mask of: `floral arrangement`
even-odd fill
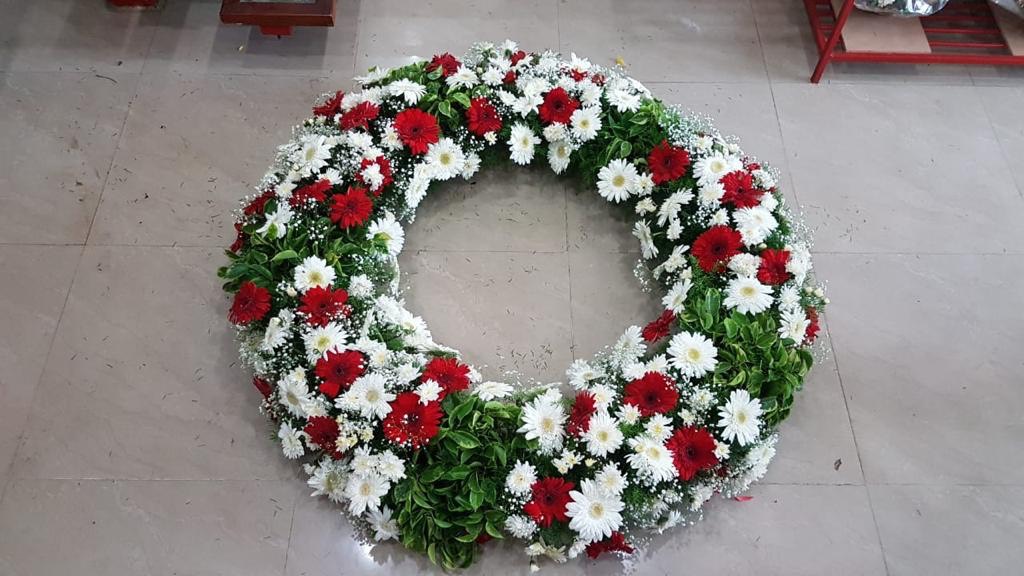
[[[241,359],[255,374],[254,381],[285,457],[303,462],[312,494],[337,502],[369,539],[397,539],[447,569],[471,565],[482,544],[492,538],[520,538],[531,560],[634,553],[648,535],[697,518],[702,505],[715,494],[738,495],[763,474],[775,450],[775,428],[787,415],[809,367],[825,294],[812,280],[808,245],[788,212],[773,171],[749,158],[705,121],[665,105],[634,79],[574,56],[524,52],[508,40],[499,46],[480,43],[461,59],[445,53],[395,70],[370,70],[359,92],[327,94],[279,152],[274,165],[237,214],[237,237],[220,274],[233,298],[228,319],[237,326]],[[633,326],[594,360],[576,360],[567,370],[568,395],[557,385],[527,387],[485,380],[453,350],[435,342],[423,319],[406,309],[399,290],[397,256],[403,247],[404,229],[433,182],[472,177],[482,166],[509,161],[521,166],[547,166],[632,214],[644,264],[637,272],[645,286],[663,291],[664,313],[643,326]]]

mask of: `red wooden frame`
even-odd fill
[[[830,0],[803,0],[813,35],[818,49],[819,59],[810,79],[811,83],[818,83],[829,63],[834,61],[906,63],[915,64],[947,64],[1024,66],[1024,56],[1012,55],[987,0],[955,0],[939,13],[920,20],[932,52],[923,53],[847,51],[839,46],[843,29],[854,6],[854,0],[844,0],[838,14],[834,11]]]
[[[259,27],[264,34],[281,36],[290,34],[293,26],[333,26],[335,18],[335,0],[315,0],[309,3],[281,2],[269,1],[244,2],[240,0],[222,0],[220,18],[222,23],[255,25]]]

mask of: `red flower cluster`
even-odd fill
[[[773,285],[781,285],[790,279],[791,275],[786,268],[790,255],[789,251],[781,249],[773,249],[769,248],[762,251],[760,254],[761,259],[757,275],[758,280],[764,284]]]
[[[236,232],[236,238],[233,242],[229,248],[229,252],[237,253],[245,244],[245,238],[243,230],[243,224],[240,222],[234,222],[234,228]]]
[[[332,418],[320,416],[310,417],[303,431],[307,434],[310,442],[317,445],[334,459],[339,461],[343,456],[342,452],[338,450],[336,443],[339,436],[339,429],[336,420]]]
[[[488,132],[496,132],[501,130],[502,124],[500,117],[495,107],[486,99],[486,98],[481,97],[472,99],[471,104],[466,113],[469,131],[478,136],[482,136]]]
[[[675,387],[675,382],[664,374],[656,372],[649,372],[641,378],[630,382],[625,388],[623,401],[637,407],[642,416],[646,417],[658,413],[664,414],[672,410],[678,401],[679,395]]]
[[[442,70],[442,76],[447,77],[457,72],[461,64],[456,57],[449,53],[444,53],[433,57],[426,67],[426,72],[431,72],[439,68]]]
[[[413,154],[423,154],[427,152],[429,145],[438,142],[440,131],[436,117],[417,108],[409,108],[397,114],[394,121],[394,128],[405,145],[409,147]]]
[[[405,392],[398,394],[395,400],[390,403],[391,411],[384,419],[382,425],[383,431],[386,437],[395,444],[407,446],[417,449],[424,445],[438,433],[442,412],[439,402],[420,403],[420,397],[414,392]]]
[[[339,90],[331,97],[326,100],[321,104],[313,108],[314,115],[331,118],[340,112],[341,104],[344,96],[344,92]]]
[[[538,110],[541,121],[546,124],[559,123],[565,124],[569,122],[572,115],[580,106],[580,102],[572,97],[561,87],[556,87],[548,92]]]
[[[568,482],[561,478],[549,477],[538,480],[531,487],[533,496],[532,500],[524,505],[524,512],[528,515],[539,525],[543,527],[549,527],[553,521],[567,522],[566,506],[571,500],[569,493],[576,487],[572,482]]]
[[[687,427],[676,430],[666,443],[666,447],[672,454],[675,467],[681,480],[690,481],[699,471],[709,469],[718,464],[718,459],[714,452],[715,448],[715,441],[712,435],[704,428]]]
[[[469,367],[460,363],[454,358],[435,357],[425,367],[421,377],[421,381],[434,380],[442,388],[438,399],[442,399],[448,394],[468,388],[470,383],[469,376]]]
[[[510,56],[510,61],[512,66],[514,66],[527,57],[528,55],[525,51],[519,50]]]
[[[648,164],[651,170],[653,183],[660,184],[676,180],[682,177],[690,164],[690,155],[685,149],[672,146],[664,139],[660,144],[654,147],[648,157]]]
[[[699,267],[706,272],[720,272],[732,257],[739,253],[742,246],[742,238],[739,232],[725,225],[718,225],[710,228],[697,237],[693,244],[691,252],[698,260]]]
[[[365,358],[361,352],[354,350],[348,350],[341,352],[330,351],[325,356],[318,360],[315,369],[315,373],[322,381],[319,387],[319,391],[332,398],[336,397],[342,389],[346,389],[358,378],[364,374],[365,368],[364,362]]]
[[[393,175],[390,162],[391,161],[382,155],[372,159],[364,158],[361,162],[359,170],[357,172],[356,179],[365,186],[369,186],[369,183],[364,180],[361,172],[366,168],[374,164],[378,166],[383,179],[379,188],[373,192],[375,196],[379,196],[382,190],[387,186],[393,183]]]
[[[374,103],[364,101],[355,106],[347,112],[343,114],[340,120],[340,127],[344,130],[350,130],[358,127],[366,130],[370,129],[368,123],[378,117],[379,113],[379,107]]]
[[[349,188],[346,193],[334,195],[329,218],[342,229],[346,229],[362,225],[370,217],[372,210],[372,202],[363,188]]]
[[[615,531],[608,539],[587,545],[586,552],[591,559],[595,559],[603,553],[610,552],[622,552],[630,555],[635,549],[626,542],[624,535],[620,532]]]
[[[252,383],[263,396],[265,398],[269,398],[272,391],[270,383],[263,379],[258,377],[254,377]]]
[[[329,180],[322,179],[314,183],[303,186],[295,190],[289,200],[291,207],[297,207],[312,202],[318,203],[323,202],[326,198],[326,194],[333,186]]]
[[[348,315],[349,310],[346,304],[349,294],[343,289],[334,290],[330,288],[318,287],[312,287],[302,297],[302,304],[297,308],[299,312],[305,315],[307,323],[314,326],[325,326],[339,315]]]
[[[567,426],[567,430],[569,434],[575,437],[580,436],[589,430],[591,416],[596,412],[595,398],[592,393],[586,391],[582,391],[577,393],[569,418]]]
[[[748,172],[739,170],[728,173],[720,179],[725,191],[721,200],[723,204],[731,204],[737,208],[744,208],[757,206],[760,202],[761,198],[765,191],[754,187],[752,175]]]
[[[655,320],[644,327],[641,334],[644,340],[648,342],[655,342],[667,336],[671,333],[671,328],[676,318],[675,312],[667,309]]]
[[[516,83],[517,79],[516,73],[509,69],[506,73],[503,79],[503,83],[507,85],[511,85]]]
[[[265,204],[276,195],[273,190],[265,190],[262,194],[251,201],[248,205],[244,207],[243,212],[246,216],[250,216],[264,213]]]
[[[245,281],[241,286],[235,297],[229,312],[229,320],[233,323],[239,325],[245,325],[261,319],[269,312],[271,305],[271,296],[268,290],[249,281]]]
[[[809,321],[809,325],[805,332],[805,343],[809,344],[813,342],[818,334],[820,329],[818,311],[813,307],[807,307],[805,311]]]

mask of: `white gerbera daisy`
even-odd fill
[[[778,222],[771,212],[759,206],[737,209],[733,214],[733,219],[744,243],[748,246],[756,245],[765,241],[768,237],[778,226]]]
[[[381,138],[381,145],[388,150],[398,150],[402,148],[404,144],[402,142],[400,137],[392,124],[387,124],[383,130]]]
[[[413,171],[413,176],[409,181],[404,193],[407,206],[414,209],[418,206],[427,193],[431,182],[432,169],[426,164],[417,164]]]
[[[656,257],[659,251],[654,242],[650,226],[645,220],[640,220],[634,225],[633,234],[640,242],[643,259],[650,259]]]
[[[589,392],[593,395],[595,407],[599,410],[607,410],[616,397],[616,393],[614,389],[604,384],[597,384],[589,387]]]
[[[717,363],[717,350],[712,341],[701,334],[683,331],[677,334],[670,340],[668,350],[672,366],[679,370],[684,376],[691,378],[701,377],[714,370]]]
[[[722,301],[727,308],[734,309],[744,314],[754,314],[762,312],[770,307],[773,300],[771,287],[763,284],[753,276],[734,278],[728,285],[726,292],[726,298]]]
[[[563,409],[557,398],[553,399],[546,396],[540,396],[525,406],[522,412],[523,425],[517,431],[523,433],[527,440],[538,439],[541,454],[550,454],[561,447],[564,435],[563,425],[566,417]]]
[[[314,362],[326,356],[328,352],[339,352],[345,349],[348,336],[347,332],[339,323],[330,322],[324,326],[308,327],[303,337],[308,362]]]
[[[293,275],[294,281],[294,286],[298,291],[303,293],[311,288],[316,287],[326,288],[332,285],[336,277],[336,272],[333,266],[331,266],[323,259],[317,256],[308,256],[294,269]]]
[[[479,79],[476,73],[470,68],[463,65],[459,67],[457,71],[446,79],[448,86],[456,88],[471,88],[479,83]]]
[[[535,135],[528,125],[521,123],[517,123],[512,126],[510,136],[508,143],[512,161],[520,165],[527,165],[532,161],[535,151],[535,146],[541,142],[540,138]]]
[[[508,475],[505,483],[507,490],[513,494],[520,495],[525,495],[530,492],[532,486],[537,480],[536,470],[534,466],[527,462],[517,461]]]
[[[591,416],[588,431],[582,436],[587,443],[587,449],[592,455],[603,458],[616,451],[621,445],[623,441],[623,435],[616,420],[605,411],[599,411]]]
[[[429,145],[425,160],[431,167],[433,172],[433,178],[437,180],[448,180],[460,175],[465,166],[465,154],[455,141],[450,138],[444,137],[437,142]]]
[[[622,493],[627,484],[626,478],[618,468],[615,463],[607,463],[595,477],[595,481],[599,487],[608,493],[617,495]]]
[[[303,168],[306,173],[318,173],[320,169],[324,167],[331,156],[330,147],[326,136],[317,134],[309,134],[300,139],[300,147],[297,155],[294,159],[297,164]]]
[[[572,129],[573,135],[583,142],[589,141],[595,137],[602,127],[600,106],[585,106],[574,111],[570,118],[570,124]]]
[[[381,502],[381,497],[387,494],[389,487],[389,483],[381,477],[376,475],[360,476],[353,475],[349,477],[345,492],[346,497],[349,498],[349,512],[354,515],[360,515],[368,509],[373,510],[379,509]]]
[[[566,505],[566,515],[571,518],[569,527],[578,532],[582,540],[589,542],[597,541],[608,537],[621,526],[622,520],[621,511],[625,508],[624,504],[618,496],[605,492],[593,480],[587,479],[581,482],[581,491],[574,490],[570,492],[571,501]]]
[[[506,383],[491,381],[478,384],[473,390],[473,393],[483,400],[488,401],[506,397],[514,391],[514,387]]]
[[[731,449],[731,445],[726,442],[722,442],[715,440],[714,454],[719,461],[724,461],[728,459],[730,455]]]
[[[610,104],[616,108],[619,112],[634,112],[639,109],[641,100],[640,95],[632,92],[626,87],[625,83],[612,86],[612,89],[606,90],[605,94]]]
[[[387,391],[387,382],[385,377],[379,373],[371,373],[357,378],[345,394],[350,397],[354,405],[358,406],[361,415],[365,418],[373,418],[380,419],[386,416],[391,410],[390,402],[395,399],[395,394]]]
[[[287,203],[279,202],[277,207],[274,213],[266,215],[266,221],[256,232],[271,239],[280,238],[284,237],[287,233],[287,226],[293,216],[293,212]]]
[[[556,174],[560,174],[564,172],[570,164],[572,148],[570,144],[566,141],[562,140],[551,143],[548,149],[548,161],[552,169]]]
[[[632,163],[622,159],[614,159],[598,172],[598,192],[605,199],[612,202],[621,202],[627,199],[633,192],[636,179],[638,175],[636,168]]]
[[[419,403],[425,405],[439,399],[442,389],[440,385],[433,379],[427,379],[420,384],[416,389],[415,392],[419,397]]]
[[[685,278],[675,283],[668,291],[663,298],[662,302],[666,309],[670,310],[677,315],[683,312],[687,295],[692,286],[692,282],[690,278]]]
[[[513,537],[521,539],[528,539],[535,533],[538,528],[537,524],[529,517],[521,515],[511,515],[506,518],[505,524],[505,528]]]
[[[698,183],[702,186],[714,183],[718,183],[722,177],[731,172],[742,169],[743,165],[740,159],[731,155],[726,155],[720,152],[714,152],[699,159],[694,165],[694,176],[698,179]]]
[[[671,419],[661,414],[654,414],[648,421],[645,426],[645,431],[648,436],[657,441],[665,442],[673,432]]]
[[[385,245],[388,252],[391,256],[397,256],[401,251],[404,245],[404,231],[401,225],[389,210],[383,217],[370,224],[367,234],[368,239],[382,241]]]
[[[576,390],[580,390],[586,387],[590,382],[604,377],[604,372],[600,367],[592,365],[583,359],[576,359],[567,370],[566,375],[570,385]]]
[[[306,407],[310,404],[311,400],[310,392],[306,378],[305,371],[298,367],[293,370],[288,372],[278,383],[278,394],[282,405],[293,415],[299,417],[307,417]]]
[[[552,463],[556,468],[560,474],[564,475],[581,462],[581,458],[576,452],[564,448],[559,457],[552,460]]]
[[[638,407],[632,404],[622,404],[617,413],[618,419],[624,423],[629,425],[634,424],[640,420],[641,414]]]
[[[347,477],[343,468],[330,459],[324,459],[314,467],[307,482],[308,486],[314,490],[310,496],[325,496],[333,502],[338,503],[342,501]]]
[[[396,539],[400,534],[397,523],[392,517],[392,511],[386,505],[378,510],[370,510],[367,514],[367,519],[371,529],[374,531],[374,537],[375,541],[383,541],[391,539]]]
[[[290,425],[288,421],[283,421],[278,432],[278,437],[281,442],[284,455],[289,459],[295,459],[301,457],[305,452],[301,438],[302,432],[295,429]]]
[[[752,399],[746,390],[741,389],[732,391],[726,404],[721,407],[719,411],[720,420],[718,424],[722,429],[722,437],[729,441],[736,441],[742,446],[753,443],[757,438],[762,410],[759,399]]]
[[[634,470],[642,477],[654,482],[668,481],[677,475],[671,452],[662,443],[646,435],[641,435],[628,440],[633,452],[627,456],[627,461]]]
[[[464,165],[460,175],[463,179],[468,180],[472,178],[479,170],[481,162],[480,156],[476,152],[471,152],[466,155]]]

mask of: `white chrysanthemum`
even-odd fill
[[[621,365],[628,364],[645,353],[646,347],[645,341],[643,340],[641,327],[636,326],[629,326],[612,347],[612,352]]]
[[[521,515],[511,515],[506,518],[505,524],[505,528],[513,537],[521,539],[529,539],[535,533],[538,528],[537,524],[529,517]]]
[[[713,152],[713,153],[699,159],[694,165],[694,175],[702,187],[713,183],[718,183],[721,178],[729,173],[743,168],[742,161],[737,157],[719,152]]]
[[[598,171],[598,193],[605,199],[612,202],[621,202],[627,199],[633,192],[636,179],[638,175],[635,165],[623,159],[615,159]]]
[[[713,208],[719,206],[722,199],[725,193],[725,187],[718,181],[699,184],[698,196],[698,200],[701,206]],[[717,215],[711,219],[716,220]],[[727,223],[727,212],[725,214]],[[720,213],[725,211],[719,211]]]
[[[598,366],[594,366],[583,359],[576,359],[567,370],[566,375],[570,385],[577,390],[585,388],[590,382],[604,377],[604,371]]]
[[[419,403],[425,405],[430,402],[437,401],[441,394],[442,388],[434,379],[427,379],[420,384],[416,389],[415,392],[419,397]]]
[[[726,292],[726,298],[722,301],[727,308],[734,309],[744,314],[754,314],[762,312],[770,307],[773,301],[771,287],[763,284],[754,277],[737,277],[729,282]]]
[[[778,222],[771,212],[759,206],[737,209],[733,214],[733,219],[745,245],[751,246],[763,243],[778,226]]]
[[[367,185],[371,191],[376,191],[380,189],[384,181],[384,176],[380,169],[380,165],[376,163],[370,163],[359,172],[361,178]]]
[[[668,290],[663,298],[662,303],[667,310],[671,310],[674,314],[678,315],[682,313],[684,309],[687,296],[689,291],[692,286],[692,282],[688,277],[676,283]]]
[[[634,93],[631,88],[629,81],[623,78],[610,81],[606,84],[605,91],[605,95],[611,105],[615,107],[618,112],[634,112],[639,109],[641,99],[639,94]]]
[[[689,249],[689,245],[676,245],[672,252],[662,265],[666,272],[673,273],[677,270],[683,269],[679,276],[682,278],[690,278],[691,271],[686,267],[687,263],[685,256],[686,251]]]
[[[517,431],[524,434],[527,440],[538,439],[540,446],[540,453],[545,454],[550,454],[561,447],[564,435],[563,425],[566,417],[563,409],[557,398],[553,400],[545,395],[535,399],[524,407],[522,411],[522,425]]]
[[[778,332],[781,337],[791,339],[798,345],[802,343],[806,336],[806,331],[810,324],[810,322],[803,310],[799,308],[790,308],[782,311],[780,318],[780,326]]]
[[[545,140],[551,143],[562,141],[567,139],[568,135],[565,124],[561,123],[552,123],[543,129],[542,133]]]
[[[649,198],[643,198],[636,203],[635,207],[635,211],[637,214],[643,216],[655,212],[657,208],[653,200]]]
[[[679,370],[685,376],[691,378],[701,377],[714,370],[717,363],[717,350],[712,341],[701,334],[688,332],[681,332],[671,338],[667,352],[670,357],[672,366]]]
[[[588,430],[584,433],[583,438],[587,443],[587,449],[592,455],[603,458],[616,451],[621,445],[623,441],[623,435],[616,420],[606,412],[600,411],[591,416]]]
[[[779,201],[774,194],[769,192],[764,194],[761,198],[760,205],[763,208],[773,213],[779,206]]]
[[[255,231],[259,234],[271,238],[279,238],[284,237],[287,233],[287,227],[293,216],[293,212],[287,203],[280,202],[274,213],[266,215],[266,220],[262,226]]]
[[[294,269],[293,275],[294,281],[294,286],[298,291],[303,293],[312,288],[317,287],[326,288],[332,285],[336,277],[336,272],[333,266],[331,266],[323,259],[317,256],[308,256]]]
[[[432,168],[426,164],[417,164],[413,171],[413,176],[409,181],[404,192],[406,204],[410,208],[415,209],[427,194],[433,172]]]
[[[595,477],[595,481],[601,489],[611,494],[621,494],[627,485],[627,480],[615,463],[607,463]]]
[[[640,172],[635,183],[635,194],[642,196],[647,196],[652,193],[655,185],[652,175],[648,172]]]
[[[702,387],[695,387],[690,394],[690,401],[694,408],[701,410],[705,410],[711,406],[711,404],[714,400],[714,396],[708,388]]]
[[[596,137],[602,126],[601,116],[600,118],[601,111],[598,106],[585,106],[574,111],[570,118],[570,123],[573,135],[580,140],[584,142],[588,141]]]
[[[790,247],[790,255],[785,268],[794,276],[794,282],[798,285],[802,285],[807,275],[812,268],[810,253],[806,245],[802,244],[797,244]]]
[[[456,72],[446,78],[446,82],[450,87],[459,88],[471,88],[479,83],[479,79],[477,75],[472,69],[465,66],[460,66]]]
[[[552,463],[560,474],[564,475],[568,473],[571,469],[580,464],[581,460],[580,456],[574,451],[564,448],[559,457],[552,460]]]
[[[589,387],[589,391],[593,397],[595,406],[598,410],[607,410],[616,397],[616,391],[612,388],[603,384],[597,384]]]
[[[383,130],[381,138],[381,145],[385,148],[392,151],[401,149],[404,146],[398,133],[390,123]]]
[[[355,450],[349,463],[352,473],[357,475],[364,476],[375,473],[377,466],[377,456],[371,453],[370,448],[366,446],[360,446]]]
[[[650,227],[644,219],[635,223],[633,234],[640,242],[642,255],[644,259],[650,259],[656,257],[659,251],[654,242]]]
[[[800,298],[799,291],[794,285],[785,285],[780,291],[778,299],[780,309],[785,310],[800,307]]]
[[[284,455],[289,459],[295,459],[303,456],[305,452],[301,437],[302,432],[295,429],[290,425],[288,421],[283,421],[278,432],[278,437],[281,442]]]
[[[474,387],[473,392],[475,394],[484,401],[491,401],[500,398],[504,398],[510,395],[514,390],[513,386],[506,383],[491,381],[480,383],[480,384]]]
[[[517,123],[512,126],[510,136],[508,143],[512,161],[520,165],[527,165],[532,161],[535,151],[535,146],[542,141],[536,136],[528,125],[521,123]]]
[[[314,489],[310,496],[325,496],[333,502],[338,503],[343,500],[347,477],[343,468],[330,459],[325,459],[313,467],[306,485]]]
[[[481,76],[481,80],[489,86],[497,86],[502,84],[504,79],[504,73],[497,66],[491,65]]]
[[[522,118],[526,118],[528,116],[537,112],[539,107],[543,102],[543,97],[539,94],[525,94],[521,97],[514,100],[511,107],[514,112],[519,114]]]
[[[728,269],[733,272],[738,276],[755,276],[760,266],[761,258],[756,255],[748,253],[739,253],[731,258],[728,264]]]
[[[387,382],[384,376],[379,373],[370,373],[362,376],[355,381],[345,395],[350,397],[351,401],[356,405],[364,418],[382,418],[392,411],[389,402],[395,399],[395,395],[387,390]]]
[[[450,138],[445,137],[430,145],[424,159],[431,167],[433,171],[433,178],[437,180],[448,180],[460,175],[465,166],[465,154],[455,141]]]
[[[396,539],[400,534],[396,520],[393,519],[392,512],[389,507],[384,506],[378,510],[370,510],[367,514],[367,520],[371,528],[374,532],[374,537],[375,541],[383,541],[391,539]]]
[[[373,282],[363,273],[350,277],[347,291],[350,297],[359,298],[368,298],[373,295],[374,287]]]
[[[661,414],[654,414],[647,422],[645,426],[645,433],[653,439],[662,442],[666,441],[673,432],[671,419]]]
[[[379,240],[384,242],[388,252],[392,256],[397,256],[401,251],[404,245],[404,231],[400,224],[395,218],[391,212],[386,212],[384,216],[369,225],[367,235],[368,239],[375,240]]]
[[[323,135],[313,134],[309,134],[300,139],[300,147],[294,161],[308,173],[316,173],[327,164],[331,157],[331,152],[327,137]]]
[[[508,475],[505,483],[507,490],[513,494],[520,495],[525,495],[530,492],[532,486],[537,480],[536,469],[532,464],[527,462],[517,461]]]
[[[641,477],[657,482],[670,480],[677,475],[671,452],[665,447],[663,443],[655,440],[645,435],[641,435],[628,440],[632,451],[627,457],[627,461],[630,465]]]
[[[731,449],[731,445],[726,442],[722,442],[715,440],[714,454],[719,461],[723,461],[727,460],[730,456]]]
[[[396,481],[406,477],[404,460],[395,454],[391,450],[387,450],[377,455],[377,469],[382,476],[390,481]]]
[[[570,528],[579,533],[581,539],[588,542],[598,541],[608,537],[621,526],[622,520],[621,512],[625,506],[621,499],[616,495],[603,491],[593,480],[587,479],[581,482],[581,491],[574,490],[570,492],[571,501],[566,505],[566,514],[570,519]]]
[[[620,406],[617,416],[620,421],[629,425],[637,423],[641,419],[641,414],[638,407],[627,403]]]
[[[337,323],[330,322],[324,326],[308,327],[303,337],[307,360],[314,363],[321,358],[325,357],[328,352],[339,352],[345,349],[348,335],[345,329]]]
[[[354,515],[360,515],[367,510],[376,510],[380,508],[381,498],[388,493],[389,483],[381,477],[376,475],[354,476],[349,477],[345,492],[346,497],[349,498],[349,512]]]
[[[720,420],[718,424],[722,429],[722,435],[726,440],[738,442],[742,446],[752,443],[757,438],[762,410],[759,399],[752,399],[746,390],[740,389],[731,392],[728,402],[721,407],[719,411]]]
[[[291,310],[285,309],[279,312],[278,315],[270,319],[262,340],[260,346],[262,350],[270,352],[284,344],[291,333],[291,329],[294,317],[294,313]]]
[[[572,148],[570,144],[564,140],[551,143],[548,148],[548,161],[552,169],[556,174],[560,174],[564,172],[570,164]]]
[[[464,167],[460,173],[460,175],[463,179],[470,180],[478,171],[481,164],[481,158],[476,152],[469,152],[465,157]]]
[[[297,367],[286,373],[282,379],[278,381],[278,394],[281,402],[290,413],[298,417],[307,417],[306,407],[311,403],[311,398],[304,369]]]

